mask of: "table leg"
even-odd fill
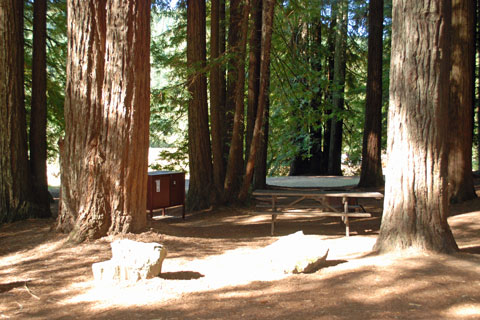
[[[346,237],[349,237],[350,233],[349,221],[348,212],[348,198],[344,197],[342,200],[344,204],[344,214],[345,212],[344,220],[346,227]]]
[[[271,236],[275,235],[274,234],[274,226],[277,215],[276,214],[272,214],[271,230]]]

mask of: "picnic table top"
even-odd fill
[[[253,191],[252,196],[283,196],[300,197],[304,196],[311,197],[319,196],[324,197],[344,197],[349,198],[353,197],[362,198],[375,198],[379,199],[384,197],[382,193],[378,192],[351,191],[338,191],[316,190],[280,190],[258,189]]]

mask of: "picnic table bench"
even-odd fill
[[[267,214],[272,216],[271,227],[271,235],[274,235],[275,221],[278,215],[290,216],[295,215],[310,217],[328,216],[341,217],[346,227],[346,237],[350,235],[349,217],[371,217],[371,213],[363,212],[358,211],[364,208],[356,202],[358,198],[370,198],[379,199],[383,198],[383,194],[376,192],[346,191],[301,190],[272,190],[260,189],[254,191],[252,194],[256,202],[256,209],[251,214],[258,215]],[[355,208],[355,212],[350,211]]]

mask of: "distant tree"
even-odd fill
[[[47,104],[46,49],[46,34],[47,0],[35,0],[33,4],[34,17],[33,18],[33,47],[32,70],[32,91],[29,138],[30,154],[30,162],[31,176],[35,192],[36,202],[45,208],[43,211],[48,217],[51,216],[50,207],[50,201],[51,197],[48,190],[47,169]]]
[[[188,87],[191,97],[188,104],[188,126],[190,183],[186,202],[187,210],[198,210],[208,208],[215,200],[215,194],[213,186],[212,158],[208,118],[207,89],[207,85],[205,72],[206,60],[206,6],[204,0],[187,0],[187,63],[191,71],[188,80]]]
[[[381,160],[382,111],[382,87],[383,43],[382,39],[383,35],[383,0],[369,0],[369,23],[368,56],[367,85],[365,109],[365,120],[363,136],[362,163],[359,187],[378,187],[384,184]]]
[[[344,109],[345,97],[344,99],[345,87],[346,59],[347,28],[348,26],[348,0],[341,0],[332,7],[336,12],[336,17],[337,21],[336,25],[335,38],[334,71],[333,80],[334,89],[332,98],[333,112],[332,123],[330,137],[328,170],[328,174],[335,175],[342,175],[341,166],[342,145],[343,137],[343,117],[341,113]]]
[[[452,0],[452,68],[450,78],[449,128],[449,158],[448,183],[451,202],[459,202],[476,198],[473,181],[472,169],[473,115],[473,103],[474,95],[472,83],[475,67],[474,63],[475,47],[475,28],[474,24],[475,6],[473,0]]]
[[[23,219],[31,217],[46,217],[48,213],[45,208],[36,204],[34,200],[29,174],[26,123],[26,116],[24,98],[24,75],[23,20],[23,1],[5,0],[0,2],[0,111],[1,115],[0,120],[0,223]]]
[[[59,216],[57,222],[57,229],[70,233],[69,239],[76,242],[116,233],[137,232],[146,226],[146,199],[148,144],[149,139],[148,126],[149,121],[150,71],[149,49],[150,41],[150,2],[130,0],[68,0],[68,44],[69,48],[65,102],[65,138],[61,146],[61,194]]]
[[[448,157],[447,146],[450,61],[451,1],[409,1],[393,0],[392,40],[390,82],[390,100],[388,126],[388,166],[386,178],[384,209],[379,236],[374,248],[380,252],[413,247],[418,249],[449,253],[458,249],[447,221],[449,210],[447,181]]]

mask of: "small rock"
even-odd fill
[[[158,276],[161,272],[162,264],[167,254],[167,249],[158,243],[146,243],[138,242],[126,239],[118,240],[111,243],[112,253],[112,259],[107,261],[92,264],[92,269],[95,280],[104,281],[124,281],[135,282],[144,279],[152,278]]]
[[[265,248],[267,259],[272,265],[274,269],[279,269],[286,273],[311,273],[317,271],[325,263],[328,253],[328,248],[323,247],[322,239],[314,236],[307,236],[301,231],[295,233],[282,238]]]

